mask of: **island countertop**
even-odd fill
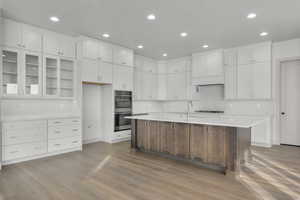
[[[220,116],[197,116],[192,114],[186,115],[182,115],[182,117],[175,117],[170,115],[166,113],[161,113],[157,114],[148,114],[129,116],[125,118],[129,119],[146,120],[152,121],[173,122],[177,123],[198,124],[216,126],[236,127],[237,128],[250,128],[264,122],[264,121],[268,119],[264,117],[247,117],[219,115]]]

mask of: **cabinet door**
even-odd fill
[[[56,34],[52,32],[49,31],[49,32],[44,33],[43,44],[43,49],[44,53],[55,55],[59,55],[60,49],[60,40],[58,34]]]
[[[191,125],[190,140],[190,151],[191,159],[199,160],[205,162],[207,162],[207,150],[208,146],[207,141],[207,126],[201,125]]]
[[[180,157],[189,158],[190,154],[190,137],[189,128],[189,124],[177,123],[175,123],[174,126],[175,126],[174,130],[175,138],[175,155]]]
[[[105,62],[100,62],[98,70],[98,80],[102,83],[107,83],[111,84],[113,80],[112,81],[113,77],[113,64]]]
[[[224,65],[225,69],[227,67],[232,67],[237,65],[237,50],[235,49],[227,49],[229,50],[225,50],[224,53]]]
[[[177,73],[186,72],[187,70],[187,61],[185,60],[174,60],[176,61],[172,61],[168,62],[167,67],[167,73]]]
[[[3,21],[3,44],[9,47],[15,47],[20,48],[22,44],[22,29],[20,24],[11,20],[5,19]]]
[[[25,85],[24,83],[25,91],[25,95],[41,95],[41,91],[42,71],[42,62],[41,55],[30,52],[24,52],[25,68],[24,75]]]
[[[270,61],[271,59],[271,44],[269,43],[260,43],[262,44],[258,44],[242,47],[238,49],[238,64],[241,65],[249,64],[259,62],[263,62]]]
[[[271,97],[271,76],[272,78],[271,69],[271,63],[267,63],[269,62],[265,63],[257,63],[253,65],[253,75],[252,79],[253,83],[253,98],[256,99],[270,99]]]
[[[20,86],[21,80],[20,73],[21,75],[20,62],[21,58],[19,57],[21,56],[19,51],[10,49],[5,49],[4,51],[3,49],[1,53],[2,57],[2,74],[3,80],[2,85],[3,89],[2,90],[4,95],[17,95],[21,93],[22,88]]]
[[[113,77],[113,81],[114,89],[119,90],[132,91],[133,89],[133,68],[129,67],[119,66],[121,65],[116,65],[114,66]]]
[[[113,57],[115,58],[113,59],[115,64],[130,66],[133,66],[133,51],[129,49],[118,46],[114,46]]]
[[[226,67],[225,70],[225,98],[228,99],[235,99],[236,97],[237,84],[237,80],[236,67]]]
[[[58,90],[59,72],[59,61],[57,57],[49,56],[45,56],[44,59],[44,67],[45,71],[44,76],[45,76],[44,81],[44,91],[46,96],[58,96]]]
[[[134,58],[134,68],[135,66],[137,70],[143,70],[144,60],[145,58],[141,56],[137,55],[135,55]]]
[[[149,126],[149,130],[150,146],[150,151],[155,152],[160,152],[160,139],[159,124],[161,124],[157,121],[148,121]]]
[[[201,54],[194,54],[192,60],[192,75],[193,77],[197,77],[206,76],[208,74],[207,67],[205,67],[207,62],[207,60],[205,56]]]
[[[22,25],[22,44],[23,44],[25,49],[32,51],[42,52],[42,35],[38,29],[27,25]]]
[[[82,73],[81,78],[82,76],[81,80],[87,82],[98,82],[98,62],[99,61],[95,60],[82,59],[81,64],[81,75]]]
[[[242,65],[238,67],[237,82],[237,95],[239,99],[252,99],[253,95],[253,69],[252,71],[253,65]]]
[[[221,51],[216,51],[207,55],[206,64],[207,72],[209,73],[206,75],[211,76],[219,76],[223,75],[223,52]]]
[[[68,36],[62,35],[58,35],[59,39],[59,49],[61,56],[72,58],[75,58],[75,43],[74,38]]]
[[[100,42],[99,45],[99,51],[101,59],[103,62],[107,62],[112,63],[113,59],[113,46],[110,44],[102,42]]]
[[[271,64],[269,63],[257,63],[253,64],[245,65],[240,65],[238,68],[238,80],[237,85],[238,91],[237,89],[238,98],[243,99],[267,99],[271,98]]]
[[[157,86],[156,84],[157,92],[156,94],[157,96],[156,98],[160,100],[165,100],[167,97],[167,75],[165,74],[158,74],[157,77]]]
[[[211,164],[215,164],[225,166],[226,164],[225,141],[226,143],[226,130],[225,132],[226,127],[220,127],[212,126],[208,126],[207,131],[207,139],[208,143],[207,154],[207,162]]]
[[[82,55],[84,58],[93,59],[98,59],[99,57],[99,43],[97,41],[91,40],[84,40],[82,46],[83,44],[82,49]]]
[[[75,79],[74,81],[75,73],[75,64],[73,60],[69,59],[60,59],[60,75],[59,73],[60,80],[59,84],[60,88],[60,96],[63,97],[73,97],[75,90],[74,92]]]
[[[150,150],[150,137],[148,121],[141,120],[137,120],[137,147],[143,150],[147,150],[146,151]]]
[[[144,59],[142,70],[146,72],[153,73],[157,73],[157,67],[156,62],[149,59],[149,61],[147,58],[145,61]]]
[[[134,98],[135,100],[139,100],[143,99],[143,72],[141,71],[135,70],[134,73]]]
[[[185,99],[187,98],[187,94],[186,75],[185,73],[182,73],[178,74],[168,74],[167,77],[167,98],[173,100]]]

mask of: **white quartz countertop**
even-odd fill
[[[187,115],[181,114],[183,115],[171,115],[167,113],[163,113],[165,114],[159,114],[139,115],[127,117],[125,118],[129,119],[148,120],[153,121],[174,122],[178,123],[199,124],[217,126],[235,127],[240,128],[250,128],[264,122],[268,118],[264,117],[253,117],[227,116],[223,114],[221,115],[195,115],[191,114]]]
[[[80,116],[79,114],[69,113],[60,113],[62,114],[57,114],[39,115],[27,115],[21,116],[23,115],[13,116],[8,116],[2,117],[1,121],[3,122],[18,121],[37,120],[42,120],[53,119],[70,118],[80,118]]]

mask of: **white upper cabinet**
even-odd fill
[[[113,64],[111,63],[105,62],[101,62],[99,66],[98,64],[98,75],[97,79],[99,82],[108,84],[112,84],[113,80]]]
[[[192,67],[192,76],[195,77],[215,76],[223,76],[223,51],[221,50],[217,50],[215,51],[207,52],[203,53],[193,54]]]
[[[239,99],[270,99],[271,97],[271,67],[270,63],[253,63],[255,64],[243,65],[238,66],[237,77],[238,77],[237,82],[237,94]]]
[[[224,82],[223,58],[223,51],[221,50],[217,50],[213,51],[202,53],[193,54],[192,61],[192,81],[193,85],[197,85],[216,84],[223,84]]]
[[[98,82],[98,62],[97,60],[83,59],[80,61],[81,71],[82,72],[81,75],[82,81],[87,82]]]
[[[176,60],[172,60],[167,63],[167,73],[177,73],[186,72],[187,70],[187,59],[180,59]]]
[[[115,90],[119,90],[132,91],[133,89],[133,68],[129,67],[126,67],[118,65],[114,65],[113,68],[113,87]]]
[[[176,74],[167,74],[167,99],[170,100],[183,100],[187,99],[187,83],[186,74],[184,73],[178,73]]]
[[[224,51],[224,68],[225,74],[224,72],[225,77],[225,81],[224,85],[225,89],[225,99],[235,99],[237,96],[237,53],[236,49],[229,49]]]
[[[103,42],[100,42],[99,45],[99,50],[101,59],[103,62],[107,62],[112,63],[113,61],[113,46],[111,44]]]
[[[118,46],[114,46],[113,49],[113,62],[116,64],[129,66],[133,66],[133,51],[130,49]]]
[[[93,40],[87,40],[89,39],[82,41],[82,54],[83,58],[94,59],[98,59],[100,56],[99,49],[99,45],[97,41]]]
[[[113,46],[110,44],[103,42],[95,40],[89,39],[85,39],[82,44],[82,54],[83,58],[92,59],[98,59],[104,61],[102,62],[107,62],[112,63],[113,57]]]
[[[46,31],[44,34],[44,43],[43,48],[44,46],[44,52],[48,54],[66,57],[75,58],[75,41],[73,37],[71,37],[60,34],[54,32]]]
[[[238,65],[243,65],[255,63],[260,62],[267,62],[271,60],[271,43],[269,42],[265,43],[263,43],[242,47],[238,49]]]
[[[3,40],[3,44],[9,47],[13,47],[34,51],[40,52],[42,49],[42,35],[40,29],[27,25],[15,22],[15,21],[4,19],[3,22],[4,31],[3,32],[4,36]]]

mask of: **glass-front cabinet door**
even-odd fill
[[[73,97],[74,95],[74,73],[75,75],[74,66],[74,61],[72,60],[64,59],[60,59],[60,96],[63,97]]]
[[[59,66],[58,59],[55,57],[50,57],[46,56],[44,59],[44,68],[45,72],[44,81],[44,94],[47,96],[57,96],[58,94],[58,68],[59,70],[58,64]]]
[[[25,89],[24,91],[25,95],[41,95],[41,56],[37,54],[29,53],[25,52],[24,54],[25,60],[25,69],[24,73],[25,81],[24,80]]]
[[[20,78],[19,76],[20,72],[19,65],[20,67],[19,60],[19,52],[16,50],[8,50],[4,49],[3,51],[2,49],[2,92],[4,96],[16,95],[20,94]]]

